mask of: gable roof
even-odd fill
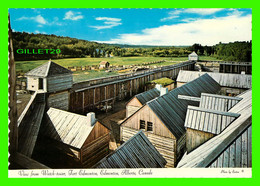
[[[156,98],[146,103],[157,116],[161,120],[174,136],[178,139],[184,134],[186,130],[185,131],[184,123],[186,115],[188,105],[196,105],[197,103],[193,101],[178,99],[178,95],[185,95],[199,97],[203,92],[210,93],[217,93],[220,89],[219,84],[206,73],[198,78],[177,88],[162,96]]]
[[[98,64],[102,65],[106,65],[105,64],[110,62],[107,61],[102,61]]]
[[[235,120],[223,131],[218,135],[212,138],[188,154],[184,155],[177,167],[181,168],[188,167],[206,167],[210,166],[221,167],[234,167],[251,166],[251,135],[252,115],[252,91],[251,89],[238,96],[243,99],[233,107],[230,111],[241,115]],[[222,157],[223,159],[216,164],[216,161]],[[234,164],[234,161],[241,162],[237,164]],[[224,161],[231,163],[223,164]],[[243,143],[241,143],[241,136],[243,140]],[[233,147],[235,142],[236,148]],[[244,161],[244,165],[240,163]]]
[[[196,57],[198,56],[194,51],[190,54],[188,55],[193,57],[197,56]]]
[[[241,97],[235,97],[227,96],[212,94],[202,93],[201,96],[200,103],[199,107],[209,109],[221,111],[227,112],[228,111],[242,99]]]
[[[250,89],[252,86],[252,75],[244,74],[239,74],[223,73],[205,72],[193,71],[189,71],[181,70],[178,75],[177,80],[177,82],[183,82],[185,83],[193,80],[206,73],[210,76],[217,82],[222,86],[228,87],[241,88]]]
[[[135,96],[140,102],[142,105],[143,105],[149,101],[159,96],[160,96],[160,92],[157,88],[153,88],[153,89],[146,91],[136,95]]]
[[[198,107],[188,106],[185,122],[185,127],[214,134],[218,134],[223,131],[226,127],[238,117],[240,116],[240,114],[227,112],[221,112],[216,110],[206,109]]]
[[[142,131],[139,131],[138,133],[133,136],[127,141],[113,152],[107,156],[97,163],[94,167],[97,168],[163,168],[166,164],[167,162],[155,148]]]
[[[71,74],[73,73],[69,70],[51,61],[48,61],[48,62],[38,67],[37,67],[26,73],[26,76],[32,76],[41,77],[45,77],[57,75],[64,74]]]
[[[48,137],[58,141],[76,148],[80,149],[87,138],[96,124],[97,120],[92,124],[91,122],[90,124],[88,117],[86,116],[81,115],[61,110],[54,108],[50,108],[47,112],[47,121],[46,125],[43,130],[43,134]]]

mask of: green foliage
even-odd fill
[[[109,51],[115,47],[105,44],[100,44],[95,42],[91,42],[68,37],[62,37],[54,35],[36,34],[31,34],[23,32],[13,32],[13,41],[15,60],[19,61],[20,60],[29,60],[46,59],[71,58],[86,57],[84,56],[99,57],[107,55],[105,51]],[[60,49],[62,53],[58,54],[43,54],[45,55],[39,54],[17,54],[16,49],[30,49],[28,50],[36,49],[34,50],[43,49]]]
[[[214,55],[219,59],[225,60],[228,61],[234,61],[251,62],[252,60],[252,43],[251,41],[249,42],[237,42],[225,44],[220,43],[214,46]]]
[[[161,84],[162,86],[166,86],[171,84],[174,83],[174,80],[167,78],[159,78],[161,79],[157,79],[149,82],[147,83],[154,84]]]

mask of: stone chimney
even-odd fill
[[[95,113],[93,112],[91,112],[87,114],[88,123],[92,124],[90,125],[93,126],[94,125],[96,120],[95,117]]]
[[[162,87],[162,85],[161,84],[157,84],[156,83],[155,88],[160,91]]]
[[[163,86],[160,90],[160,96],[162,96],[168,93],[168,88],[163,88]]]

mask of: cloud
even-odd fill
[[[188,9],[184,9],[184,13],[193,13],[203,15],[208,15],[213,14],[215,13],[224,10],[221,8],[192,8]]]
[[[192,14],[206,15],[210,15],[223,10],[222,8],[190,8],[188,9],[179,9],[171,11],[168,13],[168,17],[166,17],[159,20],[162,21],[166,21],[171,20],[177,18],[181,17],[180,16],[180,14],[189,14],[194,13]]]
[[[48,34],[45,32],[40,32],[39,30],[35,30],[34,33],[39,34],[39,33],[44,34]]]
[[[120,18],[116,18],[104,17],[97,17],[96,20],[105,20],[107,21],[118,22],[122,20]]]
[[[243,16],[231,15],[230,16],[222,17],[207,19],[198,19],[193,21],[170,25],[164,25],[159,27],[146,29],[142,30],[142,33],[121,34],[116,38],[112,39],[108,41],[97,41],[104,43],[118,43],[122,44],[143,45],[191,45],[195,43],[199,43],[203,45],[213,45],[222,42],[247,41],[251,40],[251,26],[252,15]]]
[[[60,26],[64,24],[62,23],[60,23],[58,17],[54,17],[52,22],[48,22],[45,18],[40,15],[38,15],[34,17],[29,17],[23,16],[17,19],[18,21],[27,20],[31,20],[37,23],[38,23],[37,27],[43,27],[43,25],[49,25],[47,26],[55,25]]]
[[[75,12],[69,11],[65,13],[65,18],[64,16],[63,20],[74,20],[75,21],[76,20],[83,19],[83,15],[81,15],[81,12]]]
[[[17,19],[18,21],[25,20],[32,20],[40,24],[47,24],[47,21],[40,15],[33,17],[29,17],[23,16]]]
[[[104,21],[104,25],[93,26],[89,26],[89,27],[94,28],[97,30],[106,29],[112,28],[116,26],[122,25],[121,21],[120,23],[121,19],[120,18],[116,18],[104,17],[96,17],[95,19],[99,21]]]

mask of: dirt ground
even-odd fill
[[[113,110],[110,111],[106,113],[96,113],[96,118],[104,124],[112,129],[112,134],[116,142],[116,143],[120,143],[120,126],[119,124],[125,119],[126,115],[126,102],[129,100],[123,100],[125,101],[116,102]]]

